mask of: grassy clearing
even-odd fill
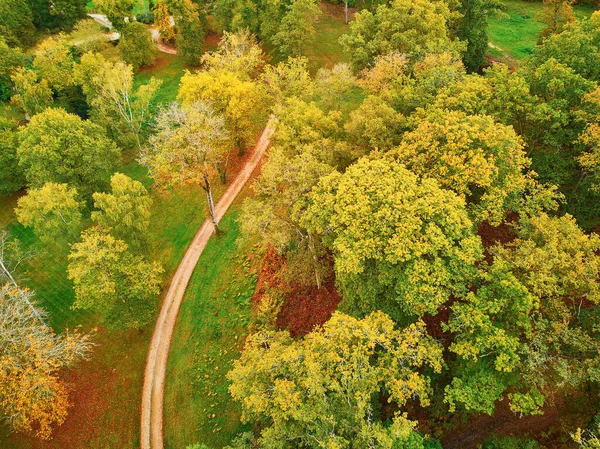
[[[506,14],[488,19],[489,29],[489,38],[492,44],[498,47],[503,52],[516,59],[522,59],[530,54],[537,42],[538,37],[545,25],[537,20],[537,15],[541,13],[543,9],[543,2],[528,2],[517,0],[503,0],[506,7]],[[593,11],[593,7],[576,5],[574,7],[575,15],[580,18],[589,16]],[[494,55],[494,50],[490,52]]]
[[[225,233],[220,238],[211,240],[202,255],[187,290],[180,312],[170,352],[165,391],[165,445],[167,449],[180,449],[199,441],[216,448],[227,445],[234,436],[246,428],[239,421],[240,409],[231,399],[228,392],[228,383],[225,377],[233,362],[238,356],[247,331],[251,297],[254,291],[256,276],[246,255],[250,249],[248,244],[238,244],[239,225],[236,221],[238,210],[236,205],[220,223]]]

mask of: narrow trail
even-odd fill
[[[172,280],[161,309],[152,338],[145,371],[141,410],[141,449],[163,449],[163,411],[164,389],[168,355],[172,336],[180,307],[186,288],[200,256],[213,233],[212,223],[207,218],[197,233],[185,254]],[[269,145],[274,128],[270,120],[264,130],[250,158],[216,205],[216,215],[219,222],[252,174]]]

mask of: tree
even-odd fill
[[[156,298],[160,292],[162,268],[157,262],[148,262],[141,256],[135,255],[128,251],[128,244],[113,237],[103,228],[95,226],[84,231],[81,236],[81,241],[72,245],[69,256],[68,277],[74,284],[76,300],[72,307],[79,309],[88,309],[105,314],[105,320],[112,328],[140,328],[152,320]]]
[[[116,173],[111,178],[111,193],[93,193],[94,205],[97,210],[92,212],[91,216],[92,220],[102,227],[110,230],[111,235],[117,239],[125,241],[134,249],[146,242],[150,218],[150,209],[152,201],[142,183],[136,181],[121,173]]]
[[[522,142],[512,128],[495,123],[489,116],[469,116],[461,112],[434,111],[426,118],[420,122],[414,131],[405,134],[403,141],[394,153],[398,161],[418,175],[430,177],[437,180],[441,186],[451,189],[466,200],[475,222],[486,220],[499,225],[509,210],[523,190],[526,178],[523,172],[530,164],[524,152]]]
[[[260,79],[266,84],[269,95],[274,99],[276,104],[281,104],[284,98],[293,97],[306,101],[313,97],[315,86],[307,67],[308,60],[303,57],[298,58],[289,58],[284,62],[279,63],[275,66],[271,65],[267,65]]]
[[[0,118],[0,195],[6,195],[17,191],[24,186],[25,181],[22,169],[19,167],[17,154],[18,140],[17,134],[14,130],[16,123],[4,118]]]
[[[578,20],[567,26],[563,32],[549,37],[540,45],[534,48],[531,63],[533,67],[540,65],[551,58],[568,66],[578,74],[590,80],[600,81],[600,65],[596,63],[600,57],[600,11],[595,11],[591,17]]]
[[[334,65],[331,69],[323,68],[319,69],[316,76],[315,83],[317,87],[316,91],[319,96],[320,101],[327,109],[340,109],[343,101],[357,86],[357,81],[352,72],[351,67],[347,64],[342,63]]]
[[[571,23],[575,20],[570,0],[544,0],[544,7],[541,13],[537,19],[541,22],[546,24],[546,28],[543,29],[540,34],[540,41],[554,34],[560,34]]]
[[[233,33],[225,32],[219,43],[216,51],[205,53],[202,57],[202,64],[210,71],[228,71],[236,74],[237,77],[244,80],[255,79],[262,70],[266,60],[261,48],[257,45],[254,35],[251,35],[248,30]]]
[[[493,414],[494,402],[507,393],[511,410],[525,414],[537,414],[548,398],[559,388],[568,391],[589,381],[600,379],[598,347],[599,334],[594,322],[594,307],[600,302],[600,287],[597,282],[600,271],[600,238],[596,234],[586,235],[570,216],[551,217],[544,213],[530,217],[524,216],[516,229],[518,238],[506,245],[493,247],[493,263],[483,274],[483,279],[476,292],[470,292],[464,301],[455,303],[448,327],[456,335],[450,348],[458,357],[453,381],[446,389],[446,399],[452,411],[458,406],[471,410]]]
[[[480,70],[484,63],[484,57],[488,47],[489,40],[487,31],[488,27],[488,17],[503,9],[502,3],[498,0],[461,0],[459,4],[458,10],[462,15],[459,27],[456,34],[458,38],[467,43],[467,47],[462,59],[466,69],[470,72],[475,72]]]
[[[201,185],[207,196],[209,211],[215,232],[218,232],[218,219],[215,212],[210,179],[212,174],[219,166],[226,165],[230,140],[225,127],[225,121],[223,117],[215,112],[209,104],[201,102],[195,102],[183,106],[173,103],[167,108],[161,111],[156,120],[156,132],[150,139],[150,147],[142,156],[141,161],[149,168],[151,176],[160,184],[164,186],[183,185],[188,184]]]
[[[74,26],[73,30],[69,35],[69,40],[75,49],[78,55],[82,55],[89,52],[98,52],[107,46],[108,40],[102,26],[92,18],[89,18],[78,21]]]
[[[394,323],[382,312],[374,312],[361,321],[336,312],[329,321],[300,340],[293,340],[287,332],[260,332],[249,337],[241,356],[227,376],[232,383],[229,389],[233,399],[241,403],[243,411],[242,421],[256,421],[262,429],[258,443],[263,447],[283,447],[290,444],[308,448],[350,448],[365,449],[371,447],[391,448],[400,447],[409,440],[416,422],[408,420],[402,409],[410,399],[418,399],[422,407],[428,405],[430,389],[428,376],[422,372],[440,372],[442,365],[442,347],[426,334],[424,324],[420,321],[401,330],[394,329]],[[378,398],[394,404],[394,413],[389,423],[384,423],[379,411]]]
[[[135,0],[95,0],[94,3],[95,7],[101,12],[105,14],[113,27],[120,31],[124,28],[127,22],[124,18],[132,19],[133,9],[135,5]]]
[[[321,11],[317,4],[316,0],[292,0],[288,10],[282,19],[277,32],[272,36],[271,40],[281,54],[285,56],[301,56],[304,52],[306,48],[311,46],[316,36],[315,22]]]
[[[475,264],[482,256],[481,242],[466,211],[464,201],[453,192],[442,189],[436,181],[426,178],[419,178],[395,161],[363,158],[349,167],[344,174],[335,172],[323,178],[310,195],[310,203],[304,215],[305,226],[314,233],[322,235],[325,245],[333,251],[337,283],[343,292],[343,307],[354,314],[363,315],[375,309],[382,310],[398,321],[427,313],[435,315],[441,305],[452,297],[459,298],[464,296],[476,273]]]
[[[209,102],[216,111],[224,116],[229,133],[240,153],[244,151],[248,142],[254,135],[257,118],[263,113],[264,95],[260,85],[253,81],[240,79],[235,73],[223,69],[192,74],[188,71],[182,78],[178,97],[185,106],[198,101]]]
[[[66,185],[48,182],[38,189],[30,189],[26,196],[19,198],[17,207],[15,211],[18,220],[22,225],[33,228],[35,233],[42,242],[51,246],[59,242],[71,241],[75,239],[81,230],[82,215],[81,211],[82,205],[77,199],[77,190]]]
[[[114,63],[105,59],[101,54],[88,53],[81,58],[81,63],[75,68],[75,78],[77,83],[81,85],[85,96],[92,108],[92,117],[96,123],[102,123],[105,127],[123,140],[123,144],[132,144],[132,139],[140,151],[142,147],[144,127],[152,117],[151,112],[152,101],[163,82],[152,77],[149,82],[134,89],[134,80],[132,67],[120,61]]]
[[[20,145],[17,151],[20,165],[24,170],[29,188],[41,188],[46,182],[63,183],[76,188],[82,198],[88,199],[94,191],[102,190],[107,184],[109,177],[120,162],[120,152],[113,142],[107,138],[104,129],[88,121],[81,120],[78,116],[68,113],[61,109],[50,108],[32,118],[29,126],[20,131]]]
[[[32,44],[35,39],[35,28],[33,24],[33,15],[26,0],[3,0],[0,4],[0,34],[9,46],[15,46],[26,47]]]
[[[178,52],[189,65],[198,66],[201,58],[203,41],[205,33],[200,17],[200,10],[198,5],[190,0],[171,0],[170,4],[175,22],[176,30],[176,39]]]
[[[11,48],[0,38],[0,100],[5,101],[9,100],[13,92],[14,84],[11,78],[12,73],[17,69],[23,66],[24,53],[18,48]]]
[[[71,30],[78,21],[86,16],[86,8],[87,0],[52,0],[49,3],[50,14],[54,17],[55,22],[62,30]]]
[[[19,66],[14,72],[11,78],[14,85],[14,89],[16,93],[12,96],[11,101],[25,113],[25,119],[30,120],[32,116],[43,111],[53,103],[52,92],[47,81],[43,79],[39,80],[36,72]]]
[[[429,53],[440,53],[446,51],[457,53],[462,49],[462,44],[451,40],[448,34],[447,23],[450,17],[450,12],[446,3],[427,0],[394,0],[389,6],[383,5],[378,6],[375,12],[364,10],[356,14],[355,20],[350,23],[350,33],[341,37],[340,41],[356,70],[361,70],[369,66],[378,56],[393,52],[401,53],[410,59],[418,59]]]
[[[128,64],[132,66],[134,71],[137,71],[140,67],[153,65],[156,60],[154,53],[154,48],[151,33],[145,25],[139,22],[132,22],[125,25],[122,30],[119,46],[124,61]]]
[[[66,43],[65,36],[61,35],[57,37],[52,36],[44,40],[38,47],[33,63],[33,67],[38,73],[40,78],[47,81],[49,86],[57,92],[64,92],[64,90],[73,84],[73,69],[75,64],[72,53]]]
[[[156,4],[154,9],[155,25],[159,31],[161,37],[165,42],[172,43],[175,41],[176,35],[175,30],[171,21],[171,15],[167,4],[165,0],[157,0]]]
[[[372,150],[388,151],[400,144],[403,133],[407,127],[406,118],[401,114],[397,112],[379,97],[371,95],[366,97],[359,107],[350,113],[349,118],[344,127],[350,141],[355,145],[362,147],[361,155],[366,155]]]
[[[5,284],[0,289],[0,412],[12,428],[17,431],[32,433],[43,439],[50,439],[52,426],[63,424],[67,415],[67,409],[69,405],[67,387],[59,377],[59,373],[66,367],[71,367],[75,362],[88,356],[92,346],[89,336],[74,332],[67,332],[62,335],[55,335],[50,327],[45,324],[46,313],[35,304],[32,293],[10,284]]]

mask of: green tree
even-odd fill
[[[74,26],[73,30],[69,35],[69,42],[75,49],[75,51],[79,56],[89,52],[100,52],[107,46],[108,42],[104,28],[92,18],[89,18],[78,21]]]
[[[22,225],[33,228],[34,232],[42,242],[51,246],[61,242],[68,242],[74,240],[81,230],[82,215],[81,211],[82,205],[77,198],[77,190],[66,185],[48,182],[38,189],[30,189],[26,196],[19,198],[17,207],[15,211],[18,220]]]
[[[0,4],[0,34],[9,46],[17,46],[26,47],[32,44],[35,39],[35,28],[33,24],[33,16],[30,8],[26,0],[3,0]]]
[[[350,22],[350,33],[341,37],[340,41],[355,69],[360,71],[373,63],[376,57],[393,52],[403,53],[410,59],[422,58],[426,53],[440,53],[444,51],[459,52],[465,47],[460,43],[453,41],[449,36],[447,26],[451,14],[446,3],[427,0],[394,0],[389,6],[381,5],[373,12],[364,10],[356,14],[354,21]]]
[[[550,58],[554,58],[559,62],[567,65],[578,74],[588,79],[600,81],[600,66],[597,62],[600,57],[600,11],[595,11],[591,17],[578,20],[567,26],[563,33],[552,35],[540,45],[534,48],[531,63],[533,67],[541,65]]]
[[[261,428],[259,443],[262,447],[282,447],[294,442],[298,447],[315,448],[329,447],[365,449],[371,447],[391,448],[400,447],[409,439],[416,422],[408,420],[402,409],[410,399],[418,399],[421,406],[428,406],[430,390],[428,376],[422,372],[440,372],[442,365],[442,347],[426,334],[424,324],[420,321],[402,330],[394,330],[394,323],[383,313],[375,312],[360,320],[336,312],[325,325],[300,340],[293,340],[287,332],[260,332],[249,337],[241,356],[229,374],[231,396],[243,406],[242,420],[257,422]],[[383,423],[376,400],[382,396],[397,407],[389,423]]]
[[[515,201],[523,191],[526,181],[523,172],[530,164],[523,150],[523,143],[511,127],[495,123],[492,118],[485,116],[469,116],[461,112],[433,111],[428,117],[421,121],[415,130],[406,134],[401,144],[394,153],[398,161],[417,174],[435,179],[443,186],[452,190],[465,199],[475,222],[486,220],[499,225],[508,211],[514,211]]]
[[[328,109],[340,109],[343,101],[353,90],[357,88],[357,78],[353,75],[350,65],[343,63],[334,65],[331,69],[322,68],[318,71],[315,79],[316,91],[321,104]]]
[[[18,136],[14,129],[17,124],[5,118],[0,118],[0,195],[7,195],[17,191],[25,185],[25,181],[23,171],[18,164],[17,150],[18,144]]]
[[[156,120],[156,132],[150,139],[150,146],[143,154],[141,160],[149,169],[151,175],[159,185],[167,186],[186,185],[186,184],[199,185],[205,190],[211,219],[215,232],[218,232],[218,221],[215,210],[210,179],[212,174],[220,166],[225,166],[230,147],[230,141],[223,117],[214,111],[209,104],[201,102],[196,102],[182,106],[173,102],[169,107],[161,111]]]
[[[468,71],[473,72],[479,71],[484,63],[484,57],[488,47],[488,18],[495,13],[503,9],[502,3],[498,0],[461,0],[458,10],[462,15],[457,33],[457,37],[467,43],[466,51],[463,55],[463,62]]]
[[[11,101],[25,113],[25,119],[30,120],[32,116],[41,112],[50,107],[53,101],[52,95],[52,91],[47,81],[43,79],[39,80],[36,71],[26,69],[23,67],[19,67],[13,73],[11,79],[14,85],[15,94],[11,97]]]
[[[47,81],[49,86],[57,92],[64,92],[64,90],[73,84],[73,69],[75,63],[71,52],[68,46],[64,34],[57,37],[52,36],[46,39],[38,46],[33,63],[33,67],[38,73],[40,78]]]
[[[4,101],[8,101],[13,94],[14,84],[11,78],[12,73],[17,69],[23,66],[24,53],[18,48],[11,48],[0,38],[0,100]]]
[[[266,84],[269,95],[274,99],[275,104],[281,104],[284,98],[293,96],[306,101],[313,97],[315,86],[307,67],[308,61],[305,57],[299,58],[288,58],[287,60],[276,65],[267,65],[260,79]]]
[[[163,269],[157,262],[148,262],[142,257],[131,253],[126,243],[113,237],[103,228],[96,226],[83,231],[81,241],[72,245],[69,257],[68,278],[74,282],[76,300],[72,307],[79,309],[89,309],[105,314],[105,322],[110,326],[116,328],[140,328],[152,320],[157,296],[160,292],[161,280]]]
[[[544,8],[537,18],[541,22],[546,24],[546,28],[544,28],[540,34],[540,41],[543,42],[543,39],[555,34],[560,34],[571,23],[575,20],[573,13],[573,9],[571,5],[571,0],[544,0]]]
[[[86,10],[87,0],[52,0],[49,3],[50,8],[50,13],[53,17],[57,26],[64,30],[70,31],[78,21],[86,16]]]
[[[497,400],[507,393],[512,411],[535,415],[558,388],[569,391],[587,382],[600,380],[598,345],[600,335],[594,321],[595,310],[584,304],[596,306],[600,300],[600,286],[597,282],[600,271],[600,238],[596,234],[586,235],[571,216],[555,217],[542,213],[530,217],[524,216],[516,229],[518,238],[504,246],[496,246],[492,249],[493,261],[490,267],[484,271],[482,281],[478,289],[469,293],[464,301],[454,303],[448,328],[456,334],[450,350],[458,355],[452,383],[446,389],[446,399],[452,412],[458,406],[470,410],[492,414]]]
[[[315,22],[321,11],[317,4],[316,0],[292,0],[288,10],[282,19],[277,31],[270,40],[276,45],[279,52],[285,56],[300,56],[304,53],[306,48],[310,47],[313,43],[316,36]]]
[[[99,126],[60,109],[51,108],[33,117],[28,127],[20,131],[20,145],[17,151],[19,163],[23,168],[29,188],[41,188],[46,182],[63,183],[76,188],[82,198],[88,199],[94,191],[102,190],[108,183],[108,179],[120,162],[120,152],[113,142],[107,138],[104,129]]]
[[[58,377],[65,368],[72,367],[78,360],[87,358],[92,346],[89,335],[82,335],[76,332],[67,332],[57,336],[45,322],[46,314],[44,310],[38,307],[33,298],[33,293],[10,284],[4,284],[0,290],[0,413],[12,428],[16,431],[34,434],[43,439],[49,439],[54,426],[61,425],[67,416],[69,403],[67,385]]]
[[[150,30],[143,24],[139,22],[132,22],[125,25],[122,30],[119,48],[124,61],[128,64],[132,66],[135,72],[142,66],[150,66],[154,64],[156,60],[154,53],[154,47]]]
[[[482,256],[481,242],[467,213],[464,201],[453,192],[442,189],[435,180],[418,177],[393,160],[363,158],[348,168],[344,174],[334,173],[323,178],[310,195],[311,202],[304,217],[308,229],[323,236],[324,244],[333,251],[337,282],[343,293],[343,307],[354,314],[363,315],[375,309],[383,310],[399,322],[415,315],[436,314],[439,307],[452,297],[463,297],[476,273],[475,264]]]
[[[189,65],[198,66],[200,63],[205,32],[200,16],[201,12],[198,5],[190,0],[171,0],[170,5],[175,22],[176,32],[176,39],[178,52]]]
[[[133,14],[133,9],[135,5],[135,0],[94,0],[94,4],[96,9],[106,15],[113,27],[120,31],[124,28],[127,22],[126,22],[125,18],[129,18],[131,22]]]
[[[144,140],[144,128],[152,118],[151,109],[154,98],[163,82],[152,77],[148,83],[134,88],[133,68],[121,61],[115,62],[108,61],[100,54],[89,53],[82,56],[80,64],[75,67],[75,80],[81,86],[88,103],[92,107],[91,116],[94,122],[102,124],[123,146],[136,145],[140,151]]]
[[[91,217],[98,225],[110,230],[111,235],[117,239],[125,241],[133,248],[138,248],[147,241],[147,234],[149,229],[152,200],[142,183],[136,181],[121,173],[116,173],[111,178],[111,193],[93,193],[94,205],[97,210],[92,212]]]

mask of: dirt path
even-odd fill
[[[197,233],[185,254],[173,278],[163,303],[156,325],[149,350],[142,394],[141,419],[141,449],[163,449],[163,406],[165,377],[170,343],[179,310],[186,288],[199,258],[214,231],[210,221],[206,220]],[[273,126],[270,121],[262,134],[250,158],[219,201],[216,206],[217,221],[221,219],[251,176],[270,143],[270,138],[274,130]]]

